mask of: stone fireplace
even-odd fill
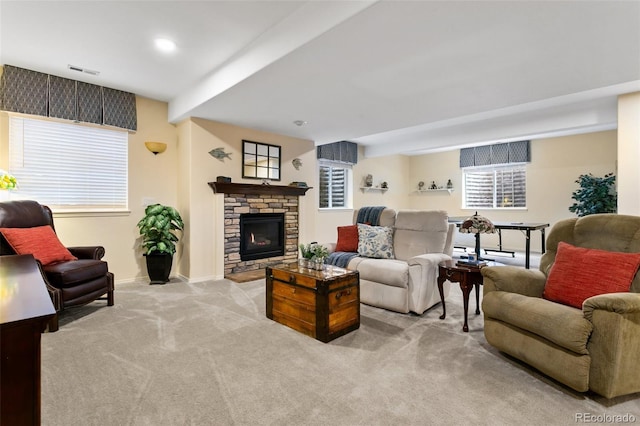
[[[303,188],[275,185],[262,185],[210,182],[209,184],[215,193],[224,193],[224,276],[231,274],[261,269],[285,261],[295,261],[298,256],[299,197],[304,195],[309,188]],[[248,241],[242,239],[241,217],[252,219],[259,218],[262,214],[264,218],[272,219],[277,215],[282,217],[282,235],[281,247],[277,253],[271,250],[264,257],[254,256],[261,246],[267,245],[271,246],[274,239],[273,230],[257,237],[258,242],[254,231],[254,240],[252,245],[250,233]],[[249,247],[251,254],[241,254],[241,249]],[[264,224],[259,222],[256,226],[260,227]]]

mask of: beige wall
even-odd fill
[[[137,277],[146,276],[146,267],[139,245],[137,223],[144,213],[143,200],[176,206],[177,202],[178,175],[177,170],[177,135],[176,128],[167,122],[167,103],[136,97],[137,107],[138,131],[129,135],[129,212],[117,215],[95,214],[54,215],[56,229],[60,239],[66,246],[87,245],[104,245],[106,252],[105,260],[109,263],[110,270],[115,274],[117,282],[128,281]],[[8,114],[0,112],[0,167],[6,167],[8,147]],[[145,148],[144,142],[149,140],[167,143],[168,147],[164,153],[155,156]],[[20,192],[16,190],[15,197],[20,199]],[[175,263],[174,271],[178,270]]]
[[[242,179],[242,139],[281,146],[281,181],[272,181],[272,185],[286,185],[293,181],[305,181],[312,187],[317,175],[314,145],[312,141],[284,136],[201,119],[194,118],[179,124],[181,165],[181,207],[185,212],[188,229],[184,247],[185,257],[181,263],[180,272],[191,280],[198,280],[224,277],[222,260],[223,252],[224,195],[214,194],[208,183],[216,180],[216,176],[229,176],[234,183],[262,184],[261,180],[251,179]],[[317,197],[315,187],[300,198],[300,240],[304,241],[314,238],[316,222],[315,206]],[[216,148],[222,148],[231,156],[220,161],[207,153]],[[293,158],[300,158],[302,162],[300,169],[296,170],[292,163]]]
[[[401,209],[411,208],[407,194],[407,189],[409,177],[409,171],[410,157],[399,155],[371,158],[364,158],[362,147],[358,153],[358,163],[352,167],[353,181],[353,208],[356,209],[365,206],[377,206],[381,205]],[[314,238],[309,241],[328,242],[335,242],[337,238],[337,227],[352,223],[353,209],[344,209],[333,211],[322,210],[317,208],[317,201],[314,207],[318,217]],[[376,189],[360,189],[364,186],[364,180],[367,174],[373,175],[373,186],[375,187],[386,181],[388,185],[388,191],[383,191]]]
[[[634,215],[640,215],[640,101],[640,92],[620,96],[618,102],[618,159],[619,175],[625,177],[618,182],[618,213]]]
[[[616,130],[594,133],[531,141],[532,162],[527,166],[527,210],[478,210],[479,213],[495,221],[534,222],[547,222],[552,224],[561,219],[576,216],[567,209],[573,202],[570,194],[579,187],[575,182],[580,174],[590,173],[599,176],[616,171],[617,143]],[[412,157],[410,163],[410,190],[415,190],[419,181],[424,181],[427,185],[433,180],[442,185],[450,178],[455,186],[451,196],[448,192],[409,193],[410,207],[416,209],[444,209],[452,216],[469,216],[476,211],[462,209],[462,172],[459,166],[459,150]],[[522,250],[525,243],[524,236],[518,231],[503,231],[503,243],[506,248]],[[498,238],[494,235],[481,236],[483,247],[498,246]],[[458,233],[456,239],[459,245],[473,246],[473,237]],[[532,232],[532,251],[541,251],[540,232]]]

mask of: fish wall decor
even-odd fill
[[[212,150],[208,152],[210,155],[219,160],[224,162],[224,158],[228,158],[231,159],[230,154],[225,152],[223,147],[219,147]]]

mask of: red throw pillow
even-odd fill
[[[71,254],[67,248],[63,246],[57,237],[51,226],[46,225],[42,226],[29,228],[0,228],[0,232],[18,255],[31,254],[44,265],[62,261],[74,260],[78,259]]]
[[[357,225],[351,225],[347,226],[337,227],[338,236],[335,252],[357,252],[359,239],[358,238],[358,230]]]
[[[548,277],[543,294],[545,299],[582,309],[582,305],[585,299],[601,294],[620,292],[628,292],[640,265],[640,253],[631,253],[615,252],[577,247],[564,242],[559,242],[556,256]]]

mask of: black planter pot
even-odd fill
[[[164,284],[169,281],[169,276],[171,271],[173,255],[169,254],[155,254],[145,254],[148,274],[150,279],[150,284]]]

